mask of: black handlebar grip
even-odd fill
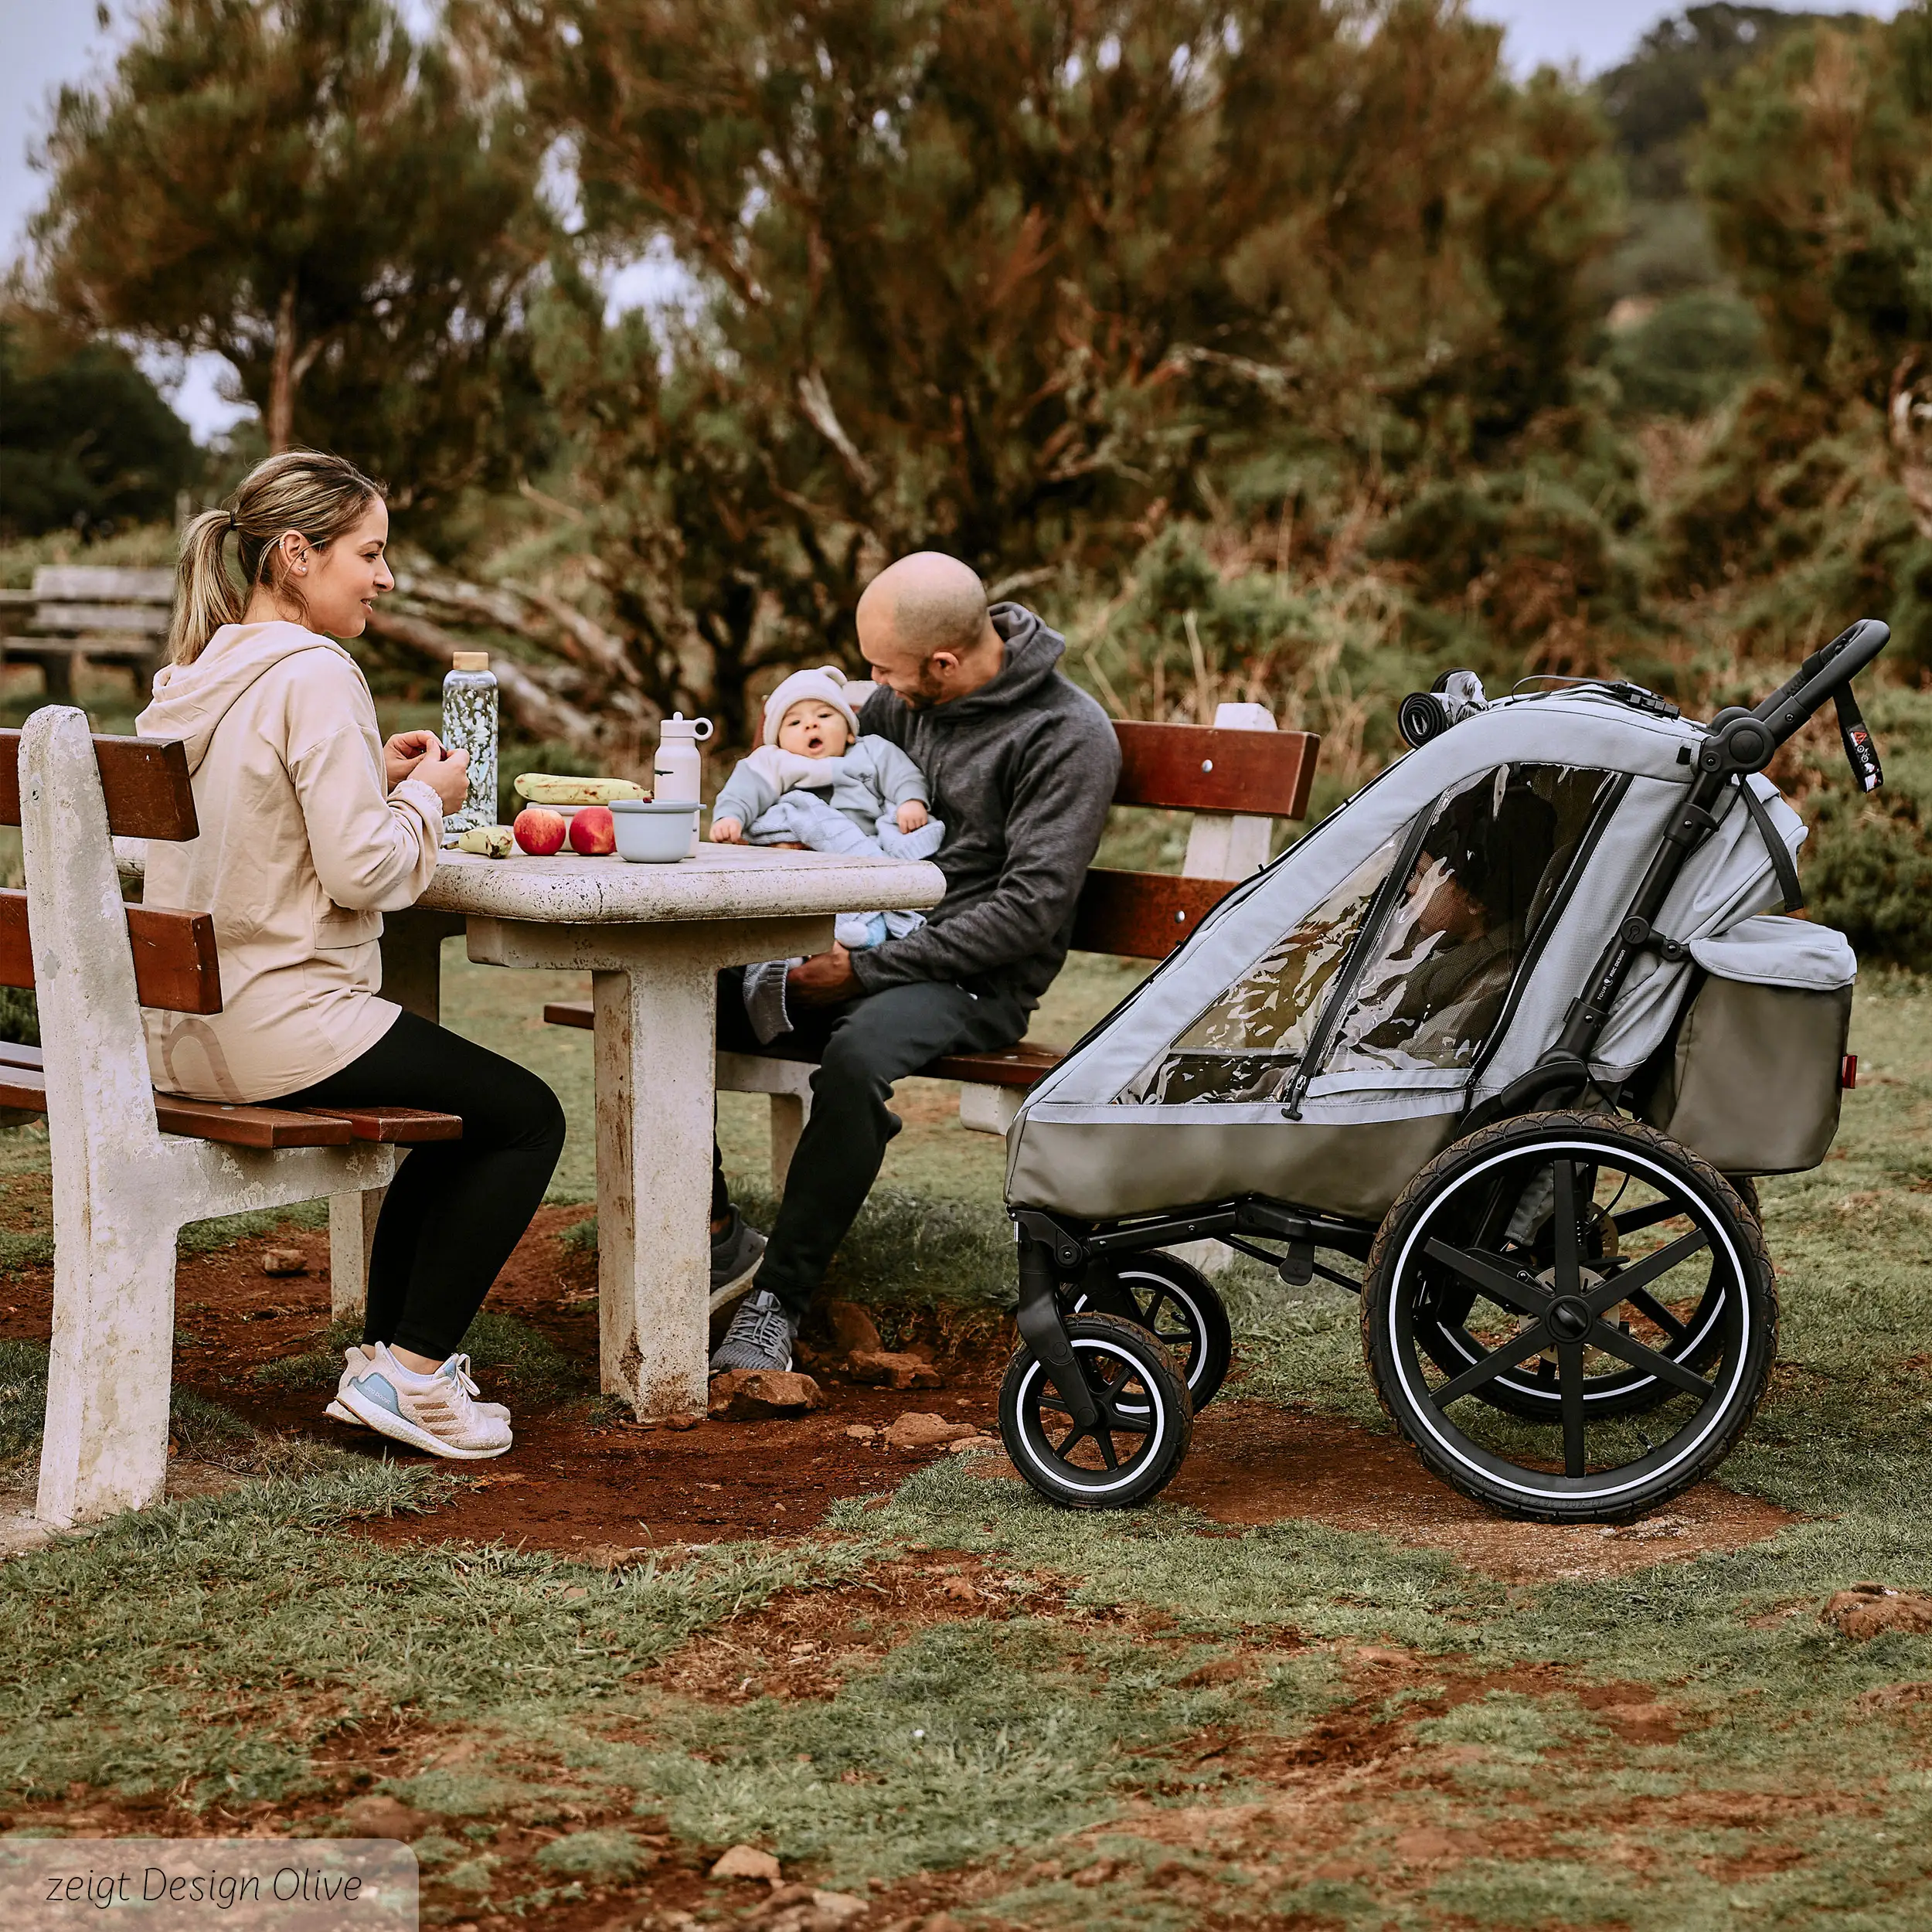
[[[1879,654],[1889,638],[1889,627],[1879,620],[1860,620],[1807,661],[1797,676],[1756,707],[1753,715],[1769,726],[1775,744],[1786,743],[1827,701],[1849,689],[1852,679]]]

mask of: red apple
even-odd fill
[[[580,808],[571,818],[569,836],[572,849],[582,855],[606,855],[615,852],[614,819],[611,811],[606,806],[592,805]]]
[[[529,855],[539,856],[554,855],[561,849],[569,827],[563,815],[547,809],[531,807],[519,812],[512,828],[518,845]]]

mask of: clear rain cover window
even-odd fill
[[[1447,796],[1436,810],[1400,900],[1377,935],[1322,1070],[1342,1073],[1470,1066],[1478,1058],[1500,1017],[1526,947],[1566,877],[1607,776],[1602,770],[1536,764],[1502,765]]]
[[[1116,1097],[1119,1104],[1230,1104],[1272,1099],[1284,1091],[1308,1046],[1323,995],[1349,951],[1375,896],[1395,862],[1402,840],[1400,835],[1386,841],[1209,1007]]]
[[[1463,785],[1436,804],[1401,897],[1368,943],[1372,946],[1322,1068],[1325,1073],[1450,1067],[1473,1064],[1500,1018],[1529,938],[1553,903],[1572,863],[1608,774],[1599,770],[1542,764],[1501,765]],[[1212,1005],[1117,1096],[1116,1104],[1227,1104],[1267,1101],[1285,1095],[1308,1049],[1328,992],[1355,945],[1372,904],[1408,836],[1389,838]]]

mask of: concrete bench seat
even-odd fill
[[[83,712],[52,705],[34,713],[20,732],[0,732],[0,821],[21,826],[26,889],[0,893],[0,984],[35,989],[43,1046],[0,1042],[0,1108],[12,1120],[44,1114],[50,1142],[54,1216],[53,1327],[36,1515],[59,1528],[158,1502],[165,1487],[177,1235],[190,1222],[379,1190],[393,1178],[396,1146],[461,1137],[460,1118],[403,1107],[308,1110],[206,1102],[155,1091],[149,1077],[141,1008],[205,1014],[221,1011],[219,963],[209,913],[124,903],[113,838],[186,841],[199,833],[182,744],[91,736]]]

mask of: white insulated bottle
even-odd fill
[[[660,721],[658,743],[653,761],[653,797],[658,802],[701,802],[702,765],[699,745],[713,736],[713,726],[707,718],[686,719],[680,711]],[[694,856],[699,846],[695,820],[689,853]]]

